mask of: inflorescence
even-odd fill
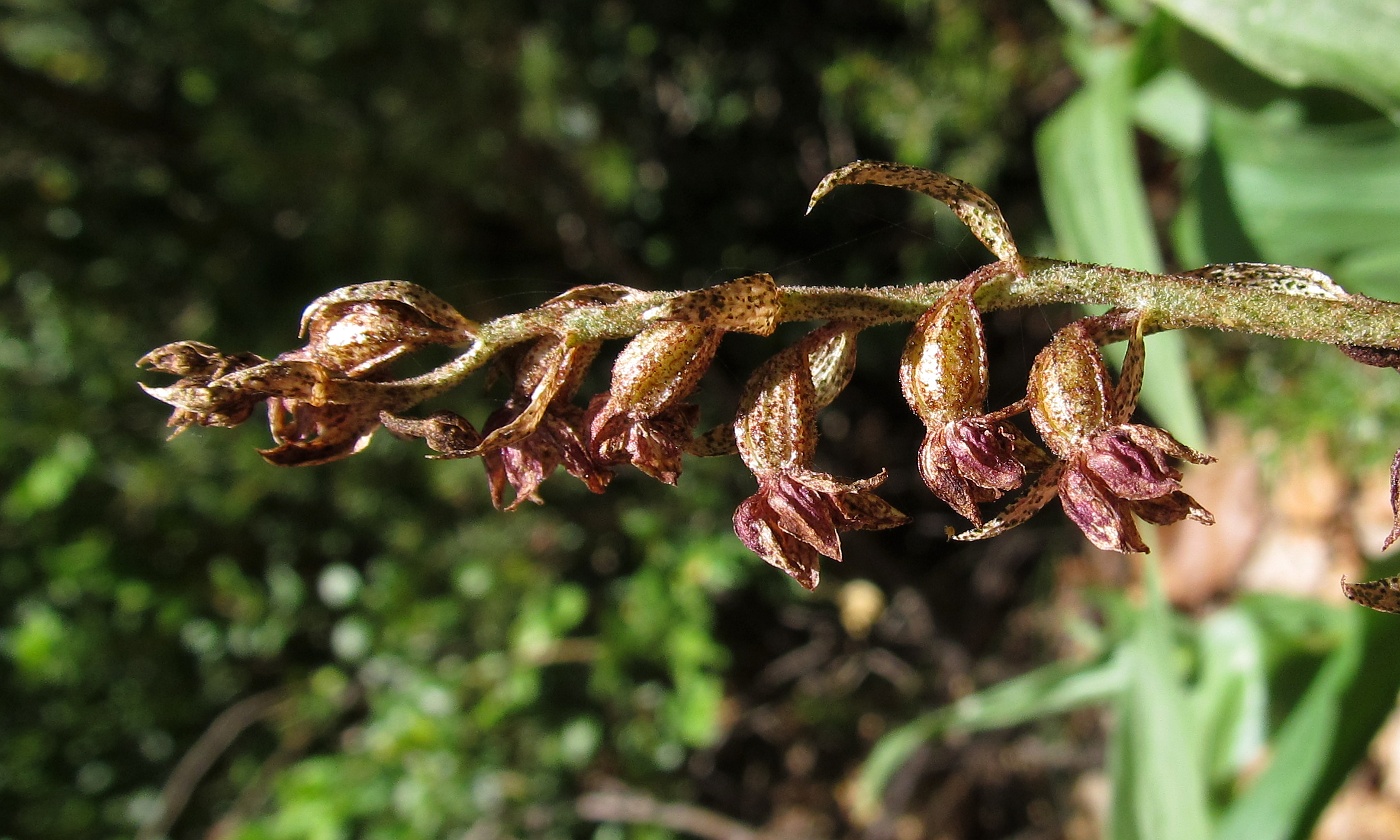
[[[266,402],[274,446],[259,453],[276,466],[307,466],[345,458],[363,449],[379,426],[400,437],[423,440],[437,458],[482,458],[496,508],[541,502],[538,486],[559,467],[601,493],[619,466],[630,464],[667,485],[677,483],[684,456],[738,454],[759,487],[734,513],[734,530],[747,547],[809,589],[818,585],[820,556],[841,560],[840,531],[887,529],[909,520],[876,493],[886,473],[852,481],[815,470],[817,416],[852,379],[858,333],[875,324],[914,321],[898,370],[904,398],[926,428],[917,463],[926,486],[971,525],[951,539],[984,540],[1020,524],[1055,497],[1093,545],[1115,552],[1147,552],[1135,520],[1167,525],[1187,518],[1210,525],[1212,515],[1182,490],[1179,460],[1202,465],[1213,460],[1155,427],[1131,422],[1143,374],[1144,335],[1167,329],[1202,326],[1328,342],[1365,364],[1400,368],[1400,306],[1348,293],[1314,269],[1251,263],[1217,265],[1169,276],[1029,257],[1020,254],[997,205],[982,191],[950,176],[893,163],[858,161],[830,173],[814,191],[808,210],[837,185],[869,183],[914,190],[946,203],[998,259],[960,281],[867,289],[781,287],[763,273],[693,292],[645,292],[612,284],[579,287],[526,312],[478,325],[431,292],[408,282],[384,281],[345,286],[312,302],[301,319],[306,345],[270,360],[184,340],[146,353],[138,365],[181,377],[169,387],[141,387],[175,409],[168,423],[177,435],[192,425],[235,427]],[[1117,307],[1105,315],[1080,319],[1059,330],[1034,361],[1024,399],[988,412],[988,364],[982,311],[1054,302],[1100,303]],[[759,366],[747,381],[734,421],[697,436],[698,407],[689,401],[727,331],[766,336],[787,321],[820,321],[815,329]],[[414,418],[408,410],[452,389],[492,359],[506,371],[512,388],[506,402],[479,428],[451,410]],[[574,397],[605,340],[631,338],[613,364],[611,388],[580,405]],[[419,377],[392,379],[391,363],[431,344],[463,349],[453,360]],[[1378,609],[1400,612],[1400,579],[1342,585],[1348,597]],[[1099,347],[1126,340],[1128,353],[1114,383]],[[1384,547],[1400,538],[1400,456],[1397,452],[1390,486],[1396,521]],[[1009,420],[1027,412],[1039,444]],[[1010,499],[995,516],[984,517],[983,506]]]

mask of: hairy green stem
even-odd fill
[[[1189,328],[1208,328],[1333,344],[1400,348],[1400,305],[1355,294],[1342,299],[1283,291],[1268,287],[1154,274],[1112,267],[1028,257],[1023,277],[1001,264],[982,269],[997,274],[978,291],[977,304],[988,311],[1059,303],[1096,304],[1143,311],[1149,331]],[[513,344],[546,335],[562,335],[574,343],[635,336],[649,321],[647,312],[681,292],[636,292],[615,303],[551,311],[539,309],[500,318],[482,325],[475,342],[461,356],[424,375],[393,382],[346,382],[347,391],[373,392],[402,409],[452,389],[500,351]],[[849,320],[868,325],[913,321],[958,280],[922,284],[865,288],[792,286],[781,288],[779,321]]]

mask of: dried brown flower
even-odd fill
[[[819,555],[842,559],[839,531],[883,529],[906,523],[907,517],[872,492],[886,479],[883,471],[872,478],[854,481],[837,478],[811,469],[817,439],[816,414],[846,384],[854,367],[856,329],[848,324],[834,323],[818,329],[763,364],[749,380],[734,427],[740,456],[758,480],[759,491],[739,505],[734,517],[735,531],[746,546],[811,590],[819,583]]]
[[[396,359],[429,344],[457,345],[470,341],[477,331],[477,325],[465,318],[439,297],[415,284],[399,281],[378,281],[345,287],[318,298],[308,306],[302,317],[300,335],[310,337],[305,347],[283,354],[280,359],[316,362],[328,370],[353,378],[370,378]]]
[[[917,320],[901,359],[900,380],[906,401],[928,430],[919,451],[919,471],[927,487],[962,516],[980,526],[983,520],[977,504],[995,500],[1021,486],[1027,472],[1023,459],[1042,461],[1044,456],[1019,430],[999,416],[984,414],[988,390],[988,371],[984,327],[972,296],[985,281],[1001,272],[1001,263],[979,270],[952,289]]]
[[[1179,487],[1182,474],[1169,459],[1180,459],[1203,465],[1214,459],[1189,448],[1162,429],[1126,422],[1135,404],[1141,372],[1142,340],[1140,320],[1134,331],[1118,394],[1110,393],[1108,372],[1097,346],[1080,322],[1061,329],[1033,363],[1028,393],[1032,420],[1045,443],[1065,464],[1058,478],[1059,494],[1066,513],[1098,548],[1123,552],[1148,552],[1133,520],[1133,514],[1155,524],[1170,524],[1188,517],[1209,525],[1214,518]]]
[[[596,462],[586,443],[583,410],[570,402],[600,346],[597,342],[570,346],[564,339],[544,338],[527,347],[514,365],[512,392],[504,406],[489,417],[483,430],[485,436],[475,449],[485,463],[495,507],[513,510],[526,499],[539,505],[538,486],[560,465],[595,492],[603,492],[612,474]],[[506,487],[514,490],[514,500],[506,505]]]

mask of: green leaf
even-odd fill
[[[1209,834],[1206,791],[1201,757],[1192,738],[1186,737],[1195,723],[1177,662],[1172,636],[1172,615],[1162,595],[1155,566],[1149,559],[1146,568],[1148,600],[1133,638],[1125,645],[1127,684],[1116,705],[1117,721],[1110,748],[1110,776],[1113,792],[1110,820],[1114,839],[1139,838],[1146,840],[1204,840]]]
[[[1278,733],[1268,767],[1222,816],[1214,840],[1283,840],[1307,837],[1324,807],[1357,764],[1380,726],[1393,710],[1400,685],[1400,658],[1393,655],[1400,642],[1400,622],[1385,614],[1355,608],[1346,614],[1350,631],[1339,648],[1332,653]]]
[[[1036,138],[1036,153],[1047,210],[1062,258],[1161,272],[1163,264],[1138,167],[1134,144],[1134,94],[1131,83],[1132,58],[1126,50],[1107,47],[1090,50],[1085,61],[1086,84],[1041,127]],[[1187,369],[1184,340],[1179,334],[1169,333],[1148,338],[1151,362],[1147,367],[1141,399],[1143,405],[1181,440],[1191,446],[1204,446],[1206,435]]]
[[[1262,634],[1247,611],[1232,607],[1213,614],[1202,623],[1197,634],[1198,671],[1189,699],[1194,745],[1201,758],[1206,780],[1212,787],[1227,785],[1263,747],[1267,736],[1269,687]]]
[[[855,787],[854,808],[857,813],[873,817],[879,814],[883,794],[890,780],[920,746],[954,732],[970,733],[1012,726],[1106,701],[1121,691],[1125,683],[1125,669],[1120,657],[1105,656],[1082,662],[1056,662],[963,698],[955,703],[931,711],[883,736],[874,748],[858,776]]]
[[[1394,120],[1400,120],[1400,53],[1395,47],[1400,41],[1400,16],[1396,16],[1393,0],[1275,0],[1266,4],[1251,0],[1154,0],[1161,6],[1256,70],[1288,86],[1320,85],[1350,92],[1380,108]]]

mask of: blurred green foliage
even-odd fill
[[[728,524],[733,505],[751,490],[731,463],[689,465],[680,490],[659,495],[628,475],[602,500],[559,478],[545,487],[550,506],[509,515],[492,512],[478,464],[423,461],[419,448],[385,438],[353,460],[301,472],[271,469],[250,451],[267,440],[256,426],[162,441],[161,408],[138,392],[133,361],[151,346],[184,337],[271,355],[291,347],[299,308],[333,287],[387,276],[427,285],[479,320],[519,310],[584,281],[690,288],[756,269],[854,284],[920,271],[951,277],[983,259],[969,236],[934,242],[930,226],[903,227],[905,200],[889,195],[801,220],[808,189],[828,168],[856,156],[912,155],[988,184],[1019,165],[1030,118],[1015,101],[1057,58],[1044,11],[945,2],[792,4],[779,10],[718,0],[700,5],[508,3],[107,0],[37,3],[0,3],[0,387],[10,396],[0,420],[0,692],[0,837],[203,836],[214,826],[237,837],[429,837],[477,827],[478,836],[591,836],[571,802],[582,789],[623,783],[663,799],[711,799],[755,823],[771,815],[775,800],[739,781],[783,766],[768,739],[746,728],[748,679],[807,637],[841,627],[831,598],[803,598],[742,549]],[[822,738],[829,785],[858,754],[855,720],[875,704],[917,708],[919,690],[908,687],[847,704],[821,687],[780,702],[783,726]],[[864,546],[870,574],[915,593],[931,570],[902,568],[903,546],[928,551],[938,524],[919,537]],[[723,358],[713,377],[718,420],[752,363],[743,346]],[[831,246],[879,235],[885,257],[854,260]],[[501,396],[477,390],[454,398],[453,408],[483,416]],[[870,474],[887,452],[857,445],[845,472]],[[891,374],[871,387],[891,413],[901,410]],[[898,336],[871,344],[891,372]]]
[[[1119,721],[1107,748],[1116,785],[1113,836],[1303,836],[1395,697],[1386,620],[1278,598],[1245,600],[1200,622],[1105,594],[1102,623],[1074,628],[1086,655],[1047,665],[1046,640],[1017,613],[1045,585],[1036,560],[1072,542],[1038,522],[987,546],[953,547],[911,464],[919,436],[893,382],[902,334],[864,334],[860,376],[823,420],[833,469],[858,476],[891,466],[890,498],[917,518],[909,529],[848,539],[849,558],[809,597],[745,552],[729,529],[732,507],[753,488],[733,461],[689,462],[679,488],[662,493],[628,473],[601,499],[560,477],[545,485],[546,508],[494,513],[476,463],[423,461],[420,448],[381,436],[365,454],[322,468],[277,471],[250,451],[268,440],[256,426],[161,440],[161,407],[139,393],[132,362],[152,346],[184,337],[270,355],[292,347],[299,308],[335,286],[393,276],[428,286],[479,320],[522,309],[584,281],[686,289],[760,269],[789,282],[878,283],[962,275],[986,255],[944,212],[888,194],[837,196],[804,221],[806,193],[827,169],[857,157],[886,157],[947,170],[995,194],[1024,242],[1041,233],[1040,188],[1063,255],[1086,243],[1125,265],[1263,259],[1314,264],[1356,291],[1396,297],[1395,80],[1387,59],[1349,65],[1350,46],[1324,38],[1288,76],[1270,48],[1288,33],[1251,29],[1241,49],[1226,14],[1198,20],[1196,4],[1056,1],[1053,6],[950,0],[794,4],[486,3],[266,0],[7,0],[0,14],[0,387],[10,397],[0,418],[0,837],[352,837],[672,837],[673,831],[581,821],[575,796],[616,786],[711,808],[755,825],[802,812],[815,836],[851,836],[905,808],[962,837],[1059,836],[1033,805],[1065,800],[1046,770],[1006,771],[941,798],[921,795],[1016,736],[991,732],[1089,705],[1113,707]],[[1182,401],[1188,362],[1207,399],[1293,435],[1328,427],[1363,461],[1393,446],[1397,383],[1301,347],[1271,352],[1230,340],[1180,346],[1156,405]],[[1040,313],[991,319],[999,388],[1010,387],[1050,327]],[[720,420],[764,343],[735,336],[706,382],[708,418]],[[945,764],[898,777],[927,740],[972,730],[989,746],[944,740]],[[1245,760],[1266,741],[1283,757],[1241,795],[1234,784]],[[501,395],[480,388],[453,398],[452,408],[484,417]],[[848,617],[849,600],[876,592],[884,610],[872,628]],[[1071,731],[1046,729],[1085,768],[1102,758]],[[1282,28],[1321,11],[1300,1]],[[868,754],[850,802],[840,793]]]

